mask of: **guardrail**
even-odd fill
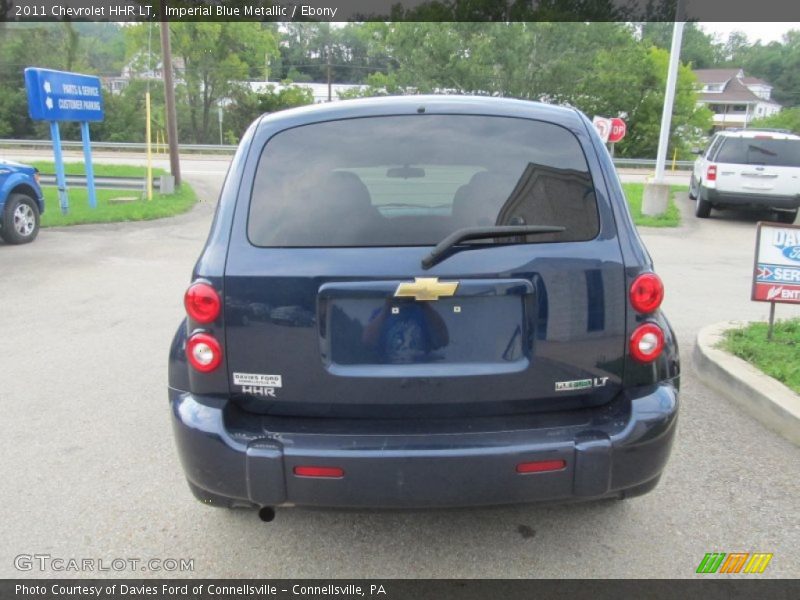
[[[631,168],[640,169],[644,168],[655,169],[656,159],[641,159],[615,158],[612,160],[617,168]],[[675,168],[681,170],[691,170],[694,164],[694,160],[686,161],[674,161]],[[666,163],[666,169],[668,170],[672,169],[673,161],[669,160]]]
[[[180,144],[179,151],[186,153],[199,153],[231,155],[236,151],[237,145],[199,144]],[[96,151],[106,150],[111,151],[146,152],[145,144],[137,142],[92,142],[92,149]],[[53,146],[51,140],[28,140],[0,139],[0,148],[39,149],[49,149]],[[614,164],[619,168],[655,169],[656,159],[634,158],[613,158]],[[81,150],[82,146],[80,141],[62,141],[62,148],[67,149]],[[694,161],[683,161],[675,161],[676,169],[684,170],[692,168]],[[154,152],[167,153],[167,147],[163,144],[154,145],[151,146]],[[667,169],[671,169],[673,163],[669,159],[666,164]]]
[[[127,177],[95,176],[95,186],[99,189],[108,189],[131,190],[145,192],[145,177]],[[86,177],[82,175],[66,175],[66,181],[67,187],[86,187]],[[41,185],[56,186],[56,176],[53,174],[42,174],[40,176],[40,181]],[[160,177],[153,177],[153,187],[154,191],[160,191]]]
[[[233,154],[238,146],[234,145],[202,144],[182,144],[178,146],[181,152],[192,153]],[[92,151],[101,151],[106,150],[111,151],[146,152],[145,143],[133,142],[99,142],[91,141]],[[28,140],[0,139],[0,148],[31,149],[52,149],[52,142],[48,140]],[[62,148],[66,150],[82,150],[82,141],[61,141]],[[152,152],[168,153],[168,147],[164,144],[151,144]]]

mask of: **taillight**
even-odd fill
[[[215,370],[221,364],[222,358],[222,350],[218,341],[212,335],[205,333],[196,333],[187,340],[186,347],[186,352],[188,360],[192,367],[198,371],[205,373]]]
[[[187,314],[195,321],[205,324],[210,323],[216,320],[220,313],[221,307],[221,303],[219,295],[211,285],[202,282],[198,282],[191,285],[186,292],[184,298],[184,303]]]
[[[654,273],[644,273],[636,278],[630,288],[629,296],[632,307],[638,312],[648,314],[653,312],[658,309],[662,302],[664,297],[664,288],[661,279]]]
[[[715,165],[709,165],[707,169],[706,178],[707,181],[715,181],[717,177],[717,166]]]
[[[664,343],[664,336],[663,332],[659,326],[653,323],[647,323],[643,324],[636,328],[631,336],[629,343],[629,347],[630,353],[634,359],[642,363],[649,363],[657,359],[663,351]]]

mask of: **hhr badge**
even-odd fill
[[[459,284],[457,281],[449,282],[439,282],[438,278],[422,278],[416,277],[413,283],[409,282],[400,283],[397,288],[394,295],[396,297],[411,297],[418,301],[435,301],[442,297],[453,297]]]

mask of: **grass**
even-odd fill
[[[93,164],[94,172],[95,176],[116,177],[144,177],[146,174],[146,167],[133,165],[103,164]],[[85,166],[83,162],[64,162],[66,175],[85,175]],[[26,163],[39,169],[40,173],[55,175],[55,164],[51,161],[35,161]],[[154,167],[152,170],[155,177],[168,173],[163,169]]]
[[[69,190],[69,214],[63,215],[60,209],[56,187],[43,187],[45,202],[45,210],[41,220],[41,227],[63,226],[79,224],[150,220],[169,217],[186,212],[197,202],[197,197],[191,186],[184,182],[172,195],[154,194],[152,201],[141,199],[142,193],[129,190],[97,190],[97,208],[89,209],[87,189],[73,188]],[[135,201],[113,204],[109,200],[122,197],[137,197]]]
[[[800,318],[778,321],[774,324],[773,341],[767,341],[768,323],[752,323],[743,328],[728,330],[720,344],[721,348],[752,364],[766,374],[779,381],[796,392],[800,394]]]
[[[639,226],[654,227],[675,227],[679,226],[681,221],[679,211],[674,199],[675,193],[688,191],[688,186],[670,186],[670,195],[667,210],[664,214],[657,216],[642,215],[641,209],[644,189],[645,184],[639,183],[623,183],[623,187],[635,225]]]

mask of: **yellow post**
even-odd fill
[[[146,144],[147,166],[146,189],[148,201],[152,200],[152,163],[151,140],[151,116],[150,93],[146,92],[145,98],[146,110]]]
[[[675,148],[673,154],[672,164],[671,169],[673,172],[676,170],[676,162],[677,152],[677,148]]]

